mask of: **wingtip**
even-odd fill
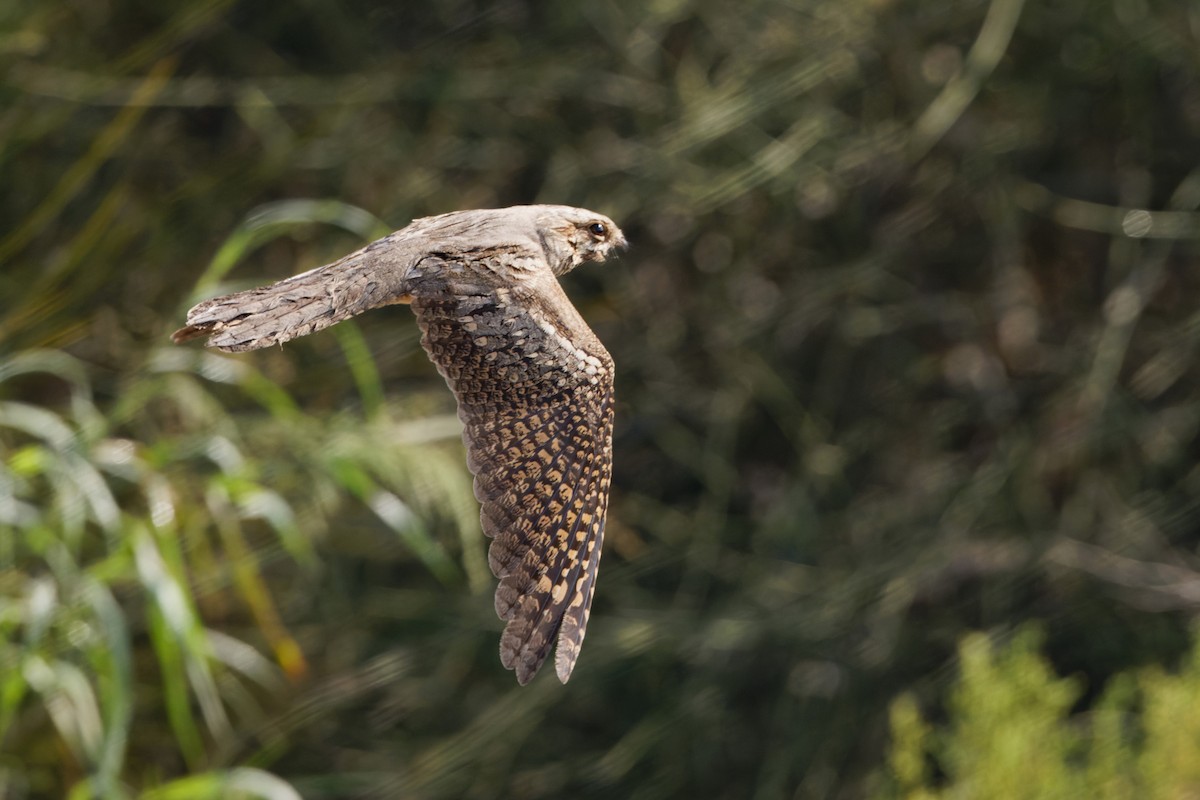
[[[188,341],[205,336],[212,332],[210,326],[204,326],[188,325],[171,333],[171,339],[174,344],[181,344]]]
[[[555,659],[555,671],[560,682],[565,685],[570,678],[577,661],[579,647],[570,647],[570,642],[565,642],[560,631],[559,639],[556,646]]]
[[[539,670],[540,664],[533,666],[518,658],[518,654],[514,651],[510,651],[506,652],[502,645],[501,652],[501,664],[507,669],[513,670],[517,681],[519,685],[524,686],[528,684],[535,676]]]
[[[537,666],[531,667],[522,663],[518,663],[513,667],[517,681],[520,686],[524,686],[530,683],[538,673],[541,667],[540,662]],[[562,684],[566,684],[570,677],[574,665],[572,664],[565,667],[556,663],[556,676]]]

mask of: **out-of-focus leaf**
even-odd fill
[[[243,767],[233,769],[207,772],[179,779],[139,794],[139,800],[228,800],[248,800],[253,797],[265,800],[300,800],[300,796],[290,784],[264,771]]]

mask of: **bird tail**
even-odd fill
[[[171,335],[176,344],[208,336],[207,345],[228,352],[240,352],[282,343],[320,330],[375,307],[410,301],[404,278],[407,269],[389,256],[389,236],[335,262],[266,286],[207,300],[195,306],[188,312],[185,326]]]

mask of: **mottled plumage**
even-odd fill
[[[519,206],[506,209],[463,211],[422,219],[334,263],[267,286],[203,302],[188,312],[187,326],[173,334],[176,342],[207,335],[209,345],[232,353],[282,343],[382,305],[410,302],[422,332],[423,346],[455,394],[484,533],[491,538],[489,565],[500,581],[495,596],[496,611],[507,623],[500,644],[501,661],[523,685],[533,677],[557,641],[556,672],[562,682],[568,681],[585,634],[601,552],[611,473],[613,361],[568,299],[555,278],[586,261],[603,261],[625,238],[611,220],[592,211],[562,206]]]

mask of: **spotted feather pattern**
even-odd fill
[[[495,599],[497,615],[508,621],[500,645],[501,661],[524,685],[534,676],[557,641],[556,673],[566,683],[574,667],[585,634],[601,551],[611,471],[612,401],[612,362],[594,336],[583,347],[559,333],[569,327],[533,298],[523,298],[508,290],[478,295],[418,298],[412,304],[423,332],[422,343],[457,396],[484,534],[490,537],[489,566],[500,580]]]

